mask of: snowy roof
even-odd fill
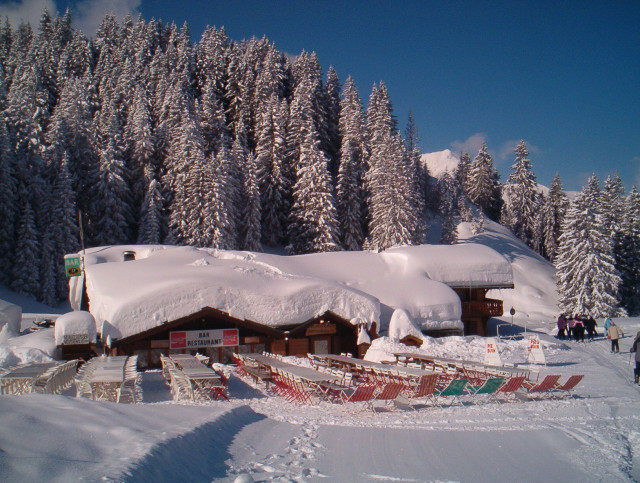
[[[19,333],[22,314],[22,309],[18,306],[4,300],[0,300],[0,330],[6,325],[13,333]]]
[[[91,313],[84,311],[74,311],[62,315],[58,317],[55,323],[55,337],[56,345],[69,344],[75,343],[80,344],[94,342],[96,341],[96,332],[95,319]]]
[[[460,300],[453,290],[443,283],[460,282],[465,286],[501,284],[508,287],[512,282],[511,266],[501,255],[482,245],[467,244],[456,246],[422,246],[391,249],[384,252],[336,252],[288,257],[268,254],[168,246],[118,246],[89,249],[85,258],[87,289],[91,310],[103,339],[109,334],[114,340],[130,336],[195,313],[207,307],[215,308],[239,319],[246,319],[274,327],[298,324],[330,311],[345,319],[381,323],[384,331],[394,309],[403,308],[421,330],[462,328]],[[123,251],[136,251],[136,261],[123,261]],[[79,289],[74,290],[75,278],[72,282],[72,305],[77,306]]]

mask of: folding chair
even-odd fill
[[[496,393],[503,384],[504,380],[504,377],[496,377],[492,378],[488,378],[483,384],[475,386],[467,385],[466,389],[469,394],[477,396],[483,394],[491,396]]]
[[[544,397],[550,397],[551,392],[557,384],[561,376],[559,375],[547,375],[541,382],[537,383],[529,383],[525,382],[523,385],[527,391],[528,395],[531,397],[538,394],[541,398]]]
[[[581,382],[585,375],[572,375],[566,380],[564,384],[560,385],[558,382],[552,391],[552,396],[558,393],[562,395],[570,395],[573,399],[575,396],[571,391]]]
[[[442,405],[438,403],[436,398],[451,398],[451,403],[448,405],[452,405],[454,401],[460,402],[458,398],[464,391],[467,385],[468,381],[467,379],[453,379],[441,390],[436,389],[434,393],[434,401],[437,406],[442,407]]]
[[[345,391],[341,396],[340,401],[342,404],[347,403],[354,403],[363,402],[366,407],[374,411],[372,400],[377,386],[373,384],[361,384],[356,387],[354,391],[349,394]]]
[[[405,389],[405,384],[398,382],[389,382],[384,385],[381,392],[375,396],[375,400],[385,401],[385,406],[390,405],[400,394],[403,389]]]
[[[515,394],[522,386],[527,376],[523,376],[510,377],[496,392],[493,396],[498,402],[501,402],[501,399],[497,396],[504,394],[505,396],[502,400],[505,401],[509,400],[510,398],[515,399]]]

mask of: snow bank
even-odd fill
[[[389,323],[388,336],[391,338],[400,340],[407,336],[411,335],[421,339],[424,337],[421,331],[415,326],[407,312],[402,309],[396,309],[393,313]]]
[[[69,344],[88,344],[96,341],[96,323],[92,314],[85,311],[74,311],[63,315],[58,318],[55,323],[55,339],[56,345]]]
[[[6,326],[5,331],[7,330],[15,335],[16,335],[20,332],[20,328],[22,313],[22,308],[4,300],[0,300],[0,331]]]

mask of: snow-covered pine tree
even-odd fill
[[[16,240],[16,232],[15,227],[18,216],[17,195],[16,197],[17,184],[14,153],[10,146],[9,136],[4,117],[0,113],[0,266],[3,267],[0,271],[0,283],[9,284],[11,274],[6,267],[11,267],[11,261],[14,252]]]
[[[332,176],[336,177],[338,169],[338,162],[340,157],[341,141],[339,123],[341,107],[340,94],[341,88],[339,78],[333,66],[330,66],[327,72],[324,98],[326,102],[326,122],[325,120],[327,135],[325,150],[329,160],[329,169]]]
[[[28,296],[37,297],[40,295],[40,254],[39,235],[36,224],[34,212],[29,201],[25,200],[21,210],[17,232],[15,255],[13,265],[11,287],[17,293]]]
[[[103,106],[95,123],[99,145],[99,158],[97,170],[95,174],[96,184],[93,193],[87,226],[88,239],[93,243],[99,246],[131,242],[133,220],[132,205],[132,195],[129,183],[131,176],[125,161],[125,149],[122,131],[122,113],[116,101],[111,101],[109,106]]]
[[[346,250],[360,250],[365,237],[363,220],[364,206],[362,187],[363,166],[366,150],[366,135],[362,104],[353,79],[349,76],[344,87],[342,104],[339,121],[340,132],[342,139],[337,187],[337,209],[342,247]]]
[[[328,161],[320,148],[320,141],[312,123],[309,127],[305,127],[303,132],[307,133],[301,148],[297,181],[293,187],[293,203],[290,216],[288,252],[294,254],[334,251],[339,250],[339,244],[337,235],[338,225],[330,174],[328,170]]]
[[[618,291],[620,283],[620,277],[615,267],[611,240],[607,234],[608,228],[602,225],[601,194],[598,177],[592,176],[582,191],[571,204],[564,220],[556,262],[560,311],[571,314],[586,313],[596,318],[617,315],[624,312],[618,308]]]
[[[184,215],[184,230],[181,234],[181,240],[190,246],[203,247],[213,247],[213,234],[216,227],[213,219],[216,207],[214,203],[214,185],[213,168],[204,155],[204,150],[194,142],[187,161],[189,168],[185,174],[185,186],[184,191],[186,196],[181,209]]]
[[[284,242],[286,238],[286,227],[289,208],[287,203],[291,182],[287,175],[286,162],[287,158],[286,137],[286,118],[288,111],[285,100],[280,102],[274,93],[263,108],[257,132],[256,163],[257,174],[261,197],[262,215],[261,225],[262,229],[262,241],[268,245],[274,246]]]
[[[210,195],[212,206],[210,213],[213,219],[213,237],[211,246],[214,248],[225,249],[231,249],[237,242],[238,237],[237,226],[233,217],[233,211],[230,210],[232,203],[233,196],[229,194],[228,188],[231,184],[229,178],[229,171],[228,167],[230,163],[229,157],[232,156],[224,146],[215,158],[210,163],[213,167],[213,187]]]
[[[257,252],[263,251],[260,241],[261,237],[261,213],[260,192],[258,183],[256,162],[253,153],[249,153],[246,160],[246,165],[244,171],[244,196],[245,202],[242,217],[241,241],[240,245],[242,249]]]
[[[467,179],[466,191],[470,201],[480,208],[491,220],[497,220],[501,211],[501,190],[499,180],[499,176],[494,166],[492,158],[487,149],[486,143],[483,142],[481,147],[470,167]]]
[[[634,185],[627,197],[625,203],[625,214],[622,229],[622,233],[618,259],[617,258],[618,266],[621,276],[620,295],[621,304],[630,316],[637,316],[640,312],[640,195]]]
[[[511,167],[512,172],[503,188],[505,195],[506,201],[503,207],[503,217],[501,223],[511,229],[515,235],[530,246],[532,246],[536,223],[536,217],[540,206],[536,178],[532,171],[530,162],[528,158],[529,153],[523,140],[521,140],[515,150],[516,157],[514,163]]]
[[[421,162],[421,158],[419,146],[420,140],[412,112],[410,110],[407,127],[405,133],[405,146],[408,158],[408,164],[414,172],[413,176],[415,185],[414,189],[415,197],[415,209],[419,216],[419,222],[416,226],[416,231],[414,238],[416,243],[423,243],[426,230],[426,220],[428,201],[434,197],[429,194],[429,173],[427,165]]]
[[[369,235],[365,243],[365,248],[376,250],[384,250],[390,247],[415,244],[416,228],[419,222],[419,214],[416,209],[414,188],[415,184],[412,176],[414,172],[406,162],[406,152],[400,136],[396,134],[372,153],[370,160],[370,167],[365,176],[365,182],[368,188]],[[397,180],[407,180],[401,184]]]
[[[608,235],[612,241],[613,251],[616,267],[622,273],[622,246],[623,226],[625,214],[624,189],[622,182],[617,172],[613,177],[609,176],[605,181],[602,193],[602,222],[608,231]]]
[[[466,187],[468,183],[468,175],[471,165],[471,160],[470,156],[468,152],[463,152],[460,156],[458,165],[456,169],[455,176],[457,179],[459,184],[464,191],[466,196]]]
[[[561,180],[558,174],[556,173],[548,194],[545,198],[545,201],[542,210],[544,221],[543,232],[543,240],[544,252],[548,258],[553,264],[557,255],[563,220],[568,207],[568,200],[563,190]]]
[[[439,198],[440,202],[439,209],[442,219],[442,229],[440,242],[443,244],[452,245],[457,242],[457,226],[458,226],[456,214],[457,208],[456,204],[457,198],[457,193],[459,190],[457,179],[450,175],[448,171],[445,171],[444,175],[439,179],[438,184]]]
[[[47,237],[53,241],[53,252],[52,269],[55,275],[55,297],[56,301],[67,299],[69,286],[65,271],[63,255],[75,252],[79,249],[79,237],[77,225],[77,212],[74,201],[75,196],[72,190],[69,169],[69,157],[65,151],[61,160],[54,159],[54,177],[51,189],[51,214]]]
[[[148,167],[146,177],[148,181],[145,197],[141,207],[140,220],[137,243],[142,244],[159,244],[165,237],[167,224],[164,218],[163,212],[164,200],[162,193],[162,188],[159,181],[154,178],[154,174],[149,172],[151,168]]]

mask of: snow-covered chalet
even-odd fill
[[[494,250],[478,244],[460,244],[452,246],[421,246],[394,248],[381,252],[337,252],[295,256],[282,256],[258,253],[170,246],[115,246],[88,249],[84,255],[84,275],[70,279],[70,300],[74,310],[86,309],[94,316],[99,340],[110,353],[138,354],[140,367],[158,366],[161,353],[198,351],[222,362],[228,361],[232,352],[259,352],[264,350],[287,355],[351,352],[355,354],[373,338],[386,334],[393,310],[402,309],[416,328],[426,335],[474,333],[483,335],[488,317],[502,315],[502,301],[485,298],[487,291],[494,288],[514,288],[510,263]]]

